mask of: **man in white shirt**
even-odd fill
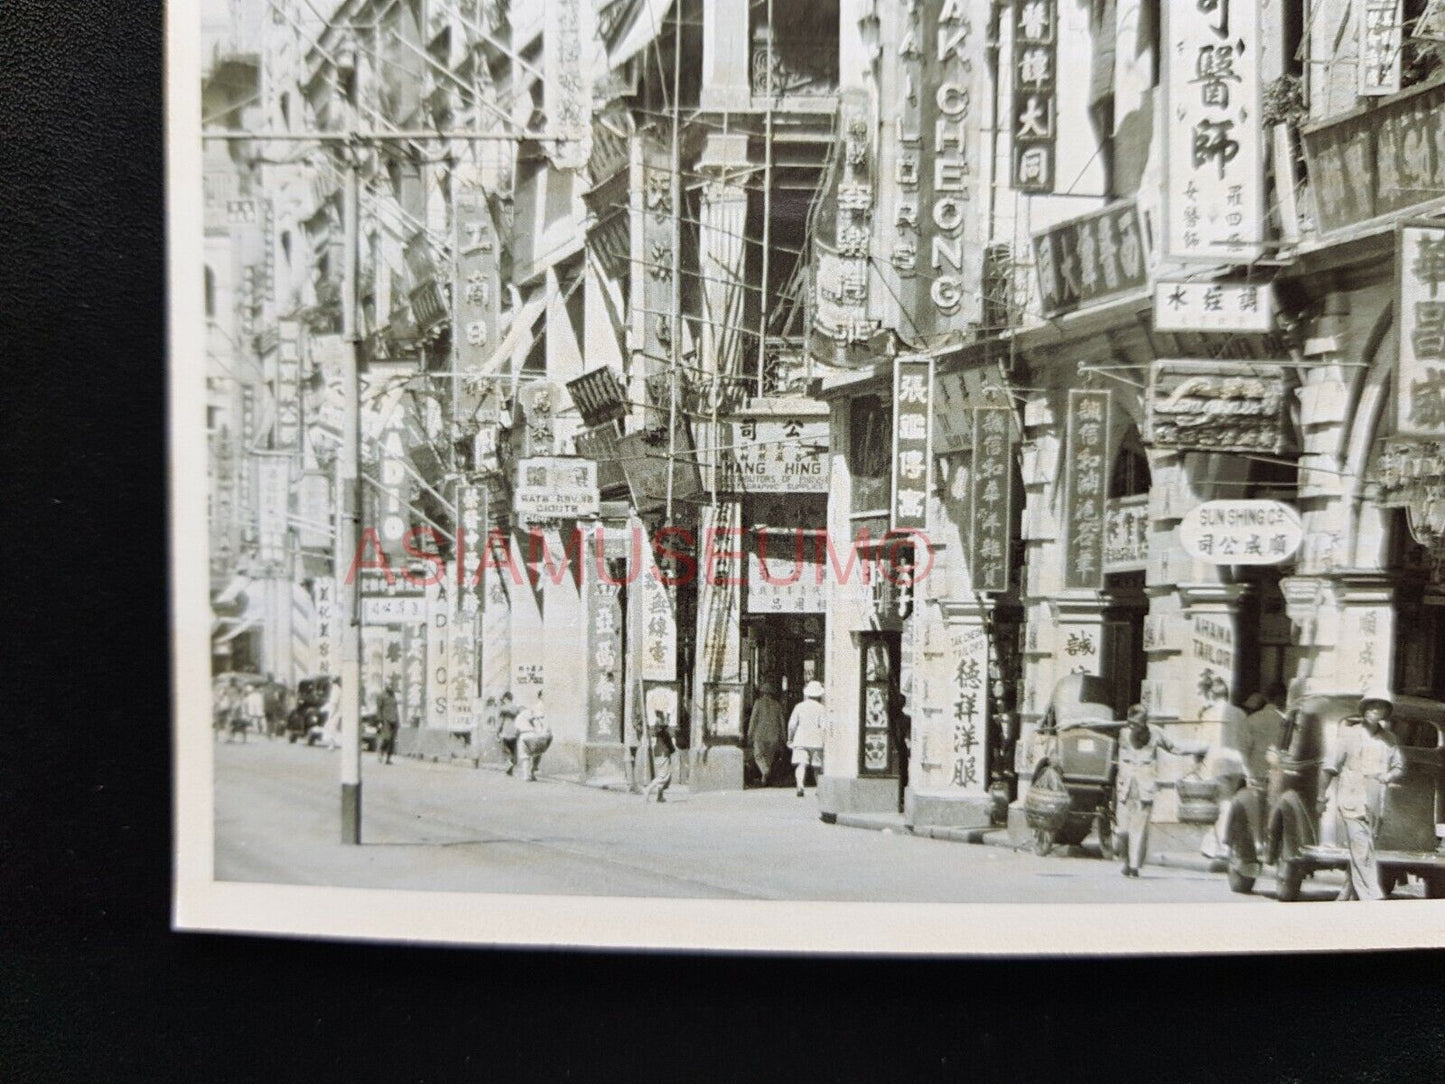
[[[1342,900],[1379,900],[1385,897],[1380,883],[1375,848],[1386,788],[1404,777],[1405,765],[1394,736],[1385,726],[1393,711],[1393,699],[1387,690],[1370,690],[1360,702],[1360,715],[1346,719],[1334,755],[1322,770],[1318,811],[1324,813],[1327,789],[1333,782],[1336,812],[1349,853],[1348,879],[1338,898]]]

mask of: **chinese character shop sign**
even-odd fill
[[[895,421],[890,528],[922,530],[926,527],[927,500],[931,487],[932,462],[930,442],[933,361],[931,357],[901,356],[895,359],[894,384]]]
[[[1155,286],[1154,311],[1154,331],[1235,332],[1267,333],[1273,330],[1274,312],[1273,287],[1269,284],[1160,281]]]
[[[1399,343],[1396,379],[1396,433],[1401,436],[1429,439],[1445,439],[1445,227],[1407,224],[1399,228],[1397,254]]]
[[[457,381],[454,408],[458,419],[467,422],[474,420],[481,401],[480,391],[467,389],[465,374],[484,369],[499,341],[500,302],[499,255],[497,239],[484,193],[475,188],[463,188],[456,196],[455,277],[453,287],[456,313],[452,340]]]
[[[1008,557],[1011,543],[1012,513],[1011,488],[1012,471],[1011,436],[1012,411],[1007,406],[986,406],[975,409],[972,460],[974,478],[970,546],[972,580],[975,591],[1008,591],[1009,564]]]
[[[588,716],[587,739],[592,742],[616,742],[622,739],[622,691],[623,685],[622,656],[622,615],[619,585],[598,574],[587,587],[587,617],[589,628],[589,664],[586,669]]]
[[[1178,528],[1180,544],[1191,557],[1216,565],[1265,565],[1281,563],[1294,556],[1303,541],[1302,523],[1298,511],[1290,506],[1273,500],[1214,500],[1194,507],[1184,516]]]
[[[1110,392],[1071,388],[1069,395],[1067,442],[1068,492],[1065,555],[1065,589],[1100,589],[1103,584],[1107,459],[1111,406]]]
[[[1039,287],[1040,307],[1045,317],[1061,314],[1121,293],[1143,288],[1149,279],[1137,208],[1133,201],[1114,203],[1107,208],[1057,225],[1034,236],[1033,243]]]
[[[1047,193],[1054,191],[1054,160],[1057,116],[1056,49],[1057,15],[1056,0],[1019,0],[1014,4],[1013,135],[1013,186],[1018,192]]]
[[[1189,451],[1226,451],[1280,454],[1287,445],[1285,418],[1286,392],[1284,370],[1278,365],[1186,360],[1163,360],[1152,363],[1148,390],[1145,440],[1156,448]]]
[[[1177,0],[1163,6],[1167,14],[1167,86],[1166,141],[1167,206],[1164,251],[1170,258],[1200,258],[1220,261],[1249,254],[1263,238],[1263,183],[1258,129],[1260,112],[1258,0]]]
[[[1358,93],[1363,96],[1382,96],[1397,93],[1401,88],[1401,64],[1403,17],[1401,0],[1364,0],[1358,10],[1358,24],[1360,57],[1358,67]]]

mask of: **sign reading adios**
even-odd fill
[[[1300,515],[1295,508],[1277,501],[1240,499],[1208,501],[1193,508],[1183,517],[1178,529],[1180,543],[1192,558],[1217,565],[1266,565],[1282,563],[1293,557],[1304,539]]]

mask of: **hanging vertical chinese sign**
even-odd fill
[[[475,187],[464,187],[457,192],[455,200],[456,235],[454,240],[455,266],[453,285],[454,318],[453,333],[453,412],[455,419],[464,424],[474,421],[482,399],[481,389],[466,386],[468,374],[481,372],[489,362],[499,340],[500,303],[499,252],[497,237],[484,193]]]
[[[552,144],[551,158],[558,169],[577,170],[585,168],[591,153],[591,85],[586,44],[590,38],[590,4],[580,0],[548,0],[543,6],[544,15],[543,56],[544,98],[550,131],[557,137]]]
[[[1068,474],[1068,499],[1066,503],[1065,544],[1065,588],[1097,590],[1103,587],[1106,484],[1106,458],[1111,417],[1111,397],[1108,391],[1070,389],[1068,402],[1066,470]]]
[[[1397,93],[1401,88],[1401,57],[1403,42],[1403,14],[1401,0],[1364,0],[1358,10],[1358,41],[1359,45],[1358,92],[1361,96],[1383,96]]]
[[[1012,410],[1006,406],[989,405],[976,408],[973,413],[973,436],[972,453],[973,493],[969,551],[973,589],[978,592],[1003,592],[1009,589],[1009,552],[1012,540]]]
[[[890,528],[896,530],[922,530],[926,528],[927,503],[932,481],[931,427],[932,414],[931,395],[934,362],[931,357],[899,355],[894,361],[894,430],[890,522]]]
[[[1399,228],[1397,248],[1398,316],[1399,337],[1395,395],[1396,408],[1395,427],[1398,436],[1434,440],[1445,439],[1445,226],[1403,223]]]
[[[622,702],[623,695],[621,586],[600,573],[599,562],[593,562],[588,571],[592,582],[586,586],[587,618],[589,633],[589,664],[586,671],[588,716],[587,735],[589,742],[614,743],[622,739]]]
[[[297,320],[278,321],[279,339],[274,385],[275,399],[275,423],[273,431],[273,447],[275,451],[294,452],[300,451],[302,426],[300,388],[301,358],[300,325]]]
[[[1260,101],[1258,5],[1254,0],[1185,0],[1167,5],[1165,62],[1167,66],[1165,255],[1172,258],[1207,259],[1222,262],[1252,255],[1263,238],[1263,176],[1259,133]]]
[[[1055,148],[1057,113],[1056,53],[1057,17],[1056,0],[1019,0],[1014,4],[1013,127],[1013,188],[1023,193],[1052,193],[1055,181]]]

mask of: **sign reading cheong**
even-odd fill
[[[1148,272],[1136,204],[1132,201],[1125,201],[1057,225],[1032,237],[1040,294],[1040,307],[1045,317],[1061,314],[1117,294],[1143,288],[1147,284]]]
[[[1100,589],[1103,585],[1105,529],[1106,467],[1112,400],[1109,392],[1070,388],[1067,421],[1067,440],[1068,500],[1066,504],[1065,589]]]
[[[1178,527],[1180,544],[1191,557],[1217,565],[1272,565],[1288,560],[1296,553],[1303,540],[1302,522],[1298,511],[1290,506],[1273,500],[1216,500],[1205,502],[1189,510]]]
[[[600,503],[595,462],[580,458],[552,457],[533,457],[519,461],[515,494],[515,508],[523,523],[548,520],[589,518],[600,514]]]
[[[1056,0],[1021,0],[1014,4],[1013,129],[1013,189],[1028,193],[1050,193],[1054,190],[1057,110],[1056,51],[1057,15]]]
[[[1278,454],[1287,446],[1285,419],[1286,392],[1284,370],[1279,366],[1232,362],[1181,360],[1161,360],[1151,364],[1145,440],[1156,447],[1191,451],[1239,451]]]
[[[890,519],[890,528],[923,530],[926,526],[927,500],[932,487],[931,423],[932,419],[931,392],[933,377],[933,358],[901,355],[894,360],[894,405],[895,409]]]
[[[1404,224],[1399,227],[1397,250],[1398,305],[1396,310],[1399,340],[1395,395],[1396,409],[1395,426],[1397,435],[1427,439],[1445,439],[1445,226]]]
[[[1198,0],[1165,4],[1166,124],[1166,208],[1163,252],[1169,258],[1200,258],[1220,262],[1251,255],[1263,238],[1263,175],[1259,133],[1260,99],[1258,5],[1254,0]]]

